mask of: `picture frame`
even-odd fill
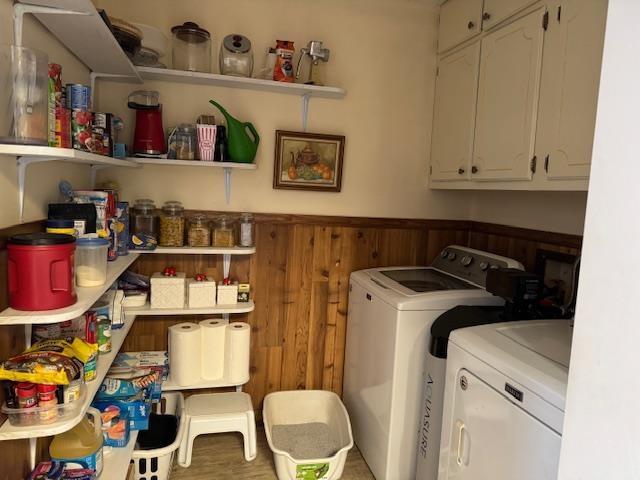
[[[341,192],[345,136],[336,135],[278,130],[276,132],[273,189],[286,189],[331,192]]]

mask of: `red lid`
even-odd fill
[[[20,397],[33,397],[36,393],[36,385],[28,382],[21,382],[16,385],[16,394]]]
[[[54,392],[57,390],[57,386],[55,385],[37,384],[37,389],[38,393],[49,393]]]

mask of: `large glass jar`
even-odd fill
[[[240,218],[238,225],[238,233],[239,245],[243,247],[250,247],[254,245],[254,221],[252,213],[243,213]]]
[[[182,25],[174,26],[171,30],[173,35],[172,50],[173,68],[177,70],[182,70],[202,72],[207,73],[211,73],[211,37],[210,33],[193,22],[186,22]]]
[[[189,218],[188,235],[187,233],[188,241],[188,245],[191,247],[206,247],[211,245],[209,223],[207,217],[202,214],[197,214]]]
[[[213,241],[212,245],[215,247],[234,247],[235,245],[234,233],[232,225],[228,218],[224,214],[218,218],[218,219],[214,228],[213,233]]]
[[[196,126],[192,124],[179,124],[173,131],[169,137],[168,144],[168,159],[191,160],[195,160],[197,156],[197,145]]]
[[[160,217],[160,234],[159,245],[167,247],[182,247],[184,244],[184,209],[180,201],[167,201],[162,208],[162,213]]]
[[[132,206],[130,221],[131,221],[131,234],[143,234],[151,236],[156,240],[158,240],[159,234],[159,219],[155,212],[156,207],[153,201],[149,199],[139,199],[135,201],[133,208]]]

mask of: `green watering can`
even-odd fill
[[[219,109],[226,119],[227,127],[227,148],[230,159],[234,162],[245,163],[253,163],[256,155],[260,139],[259,135],[254,126],[248,122],[241,122],[234,118],[219,104],[213,100],[209,102]]]

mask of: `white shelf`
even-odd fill
[[[173,391],[190,390],[212,388],[219,388],[238,387],[247,383],[249,379],[248,378],[244,381],[237,383],[230,383],[224,379],[208,380],[201,379],[201,381],[197,383],[186,386],[181,386],[174,384],[169,377],[162,385],[162,391]]]
[[[235,305],[218,305],[214,307],[192,309],[188,308],[176,309],[152,309],[148,303],[142,307],[132,307],[126,308],[126,313],[130,315],[139,316],[162,316],[185,315],[197,315],[220,314],[237,314],[248,313],[254,310],[256,306],[251,299],[249,302],[240,302]]]
[[[0,427],[0,441],[5,440],[9,440],[41,437],[55,435],[67,431],[72,428],[80,422],[84,416],[112,363],[120,349],[134,321],[135,316],[126,316],[124,325],[119,329],[112,331],[112,351],[107,354],[99,356],[97,368],[97,375],[94,380],[86,384],[86,393],[81,407],[76,415],[70,418],[66,418],[47,425],[31,426],[13,426],[7,419]]]
[[[129,441],[125,447],[118,448],[112,447],[109,453],[104,455],[103,460],[104,464],[102,473],[99,478],[102,480],[124,480],[126,476],[138,436],[138,431],[131,431]]]
[[[89,165],[100,165],[130,167],[137,167],[140,165],[133,159],[123,159],[105,156],[72,149],[43,146],[22,145],[10,144],[0,144],[0,155],[4,155],[20,157],[26,157],[43,161],[63,161],[75,163],[81,163]]]
[[[6,309],[0,313],[0,325],[33,324],[43,324],[56,323],[72,319],[81,315],[92,306],[111,285],[138,257],[137,252],[131,252],[129,255],[118,257],[117,260],[108,263],[107,280],[105,284],[101,286],[88,288],[84,287],[76,287],[76,293],[78,298],[75,304],[61,309],[41,311],[21,311],[10,308]]]
[[[257,165],[254,163],[224,162],[181,160],[158,158],[148,158],[128,157],[127,160],[143,165],[147,164],[156,165],[190,167],[219,168],[229,168],[245,170],[253,170],[257,169]]]
[[[176,82],[184,84],[195,84],[264,91],[286,94],[324,98],[332,98],[336,99],[343,98],[346,94],[346,90],[336,87],[309,85],[294,83],[279,82],[261,79],[240,77],[216,74],[157,68],[149,67],[138,67],[139,75],[145,80],[152,80]]]
[[[81,61],[93,72],[98,74],[121,77],[131,77],[131,80],[139,83],[141,81],[136,68],[131,62],[118,43],[90,0],[19,0],[23,4],[46,7],[70,11],[66,13],[34,13],[37,19]]]
[[[154,250],[136,250],[135,253],[146,254],[181,254],[204,255],[249,255],[254,254],[256,250],[255,247],[158,247]]]

